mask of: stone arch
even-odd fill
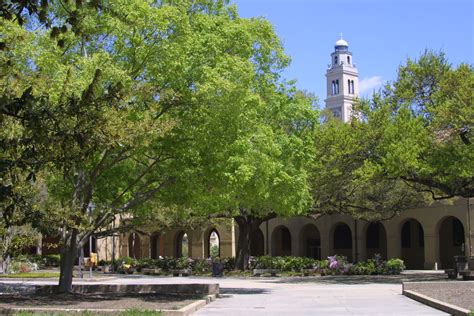
[[[345,256],[349,262],[353,261],[352,247],[353,249],[352,233],[351,228],[345,223],[340,222],[334,226],[333,235],[333,246],[334,254]]]
[[[290,231],[287,226],[281,225],[275,228],[272,233],[271,238],[271,252],[272,256],[290,256],[292,253],[292,239]]]
[[[465,232],[464,227],[462,223],[457,217],[452,216],[448,216],[443,218],[438,222],[437,227],[437,231],[439,234],[439,252],[440,256],[441,268],[446,269],[453,268],[453,256],[460,256],[464,255]]]
[[[180,231],[176,234],[175,243],[175,256],[176,258],[185,257],[189,257],[191,252],[190,251],[190,243],[191,239],[189,235],[184,231]]]
[[[261,229],[257,229],[250,234],[250,255],[253,256],[263,256],[265,251],[264,248],[264,235]]]
[[[208,258],[212,257],[211,255],[213,251],[212,247],[217,245],[217,255],[214,254],[214,257],[220,257],[220,250],[221,246],[220,244],[221,238],[219,233],[217,229],[215,228],[210,228],[204,235],[205,241],[204,239],[205,255]]]
[[[150,258],[153,259],[158,259],[161,253],[161,249],[160,244],[161,238],[160,233],[156,232],[155,232],[151,234],[150,239]]]
[[[417,219],[409,218],[402,222],[400,227],[401,233],[401,258],[404,262],[407,269],[424,269],[425,254],[424,239],[424,230],[422,225]]]
[[[384,226],[381,222],[371,222],[366,226],[365,237],[365,242],[367,254],[367,259],[373,258],[375,254],[380,254],[383,260],[387,259],[387,235],[386,230]]]
[[[141,239],[138,233],[134,232],[133,231],[130,235],[129,233],[128,242],[128,256],[132,258],[140,258],[141,256]]]
[[[300,243],[301,255],[307,257],[317,259],[321,259],[321,240],[320,233],[316,225],[312,224],[307,224],[303,226],[300,232]]]

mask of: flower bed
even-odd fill
[[[354,264],[348,262],[346,258],[342,256],[335,255],[322,260],[303,257],[274,257],[268,256],[254,257],[250,257],[249,262],[249,270],[271,270],[280,271],[286,273],[304,275],[381,275],[398,274],[405,268],[402,259],[390,259],[386,261],[381,259],[380,255],[375,255],[372,259]],[[162,257],[158,259],[136,259],[125,257],[113,262],[108,262],[102,261],[98,263],[105,266],[109,265],[113,267],[114,271],[123,273],[142,272],[146,272],[152,269],[160,270],[163,274],[172,274],[178,270],[185,270],[195,275],[211,274],[213,259],[195,259],[183,257],[182,258]],[[225,273],[233,270],[235,262],[235,258],[225,258],[221,259],[214,259],[222,265]]]
[[[304,257],[273,257],[267,256],[249,258],[249,269],[276,269],[285,272],[300,272],[304,274],[312,273],[329,275],[379,275],[398,274],[405,268],[402,259],[390,259],[386,261],[382,260],[380,255],[375,255],[372,259],[354,264],[348,262],[346,258],[342,256],[334,255],[322,260],[313,259]]]

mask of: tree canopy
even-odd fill
[[[418,191],[427,191],[435,199],[451,198],[456,196],[468,198],[474,196],[474,163],[473,136],[474,108],[473,104],[474,70],[473,65],[464,64],[454,67],[449,63],[444,54],[427,51],[416,60],[409,59],[406,65],[402,65],[399,69],[398,79],[383,90],[381,98],[373,101],[359,112],[362,119],[369,121],[382,120],[381,124],[374,126],[382,132],[383,137],[378,143],[375,151],[369,156],[370,166],[387,177],[396,177],[410,184]]]
[[[15,1],[8,9],[17,13],[1,20],[2,45],[1,64],[3,75],[0,82],[2,101],[1,118],[4,129],[2,143],[10,149],[1,155],[3,160],[21,167],[23,185],[26,179],[42,178],[48,189],[42,207],[48,213],[44,221],[61,232],[61,291],[68,291],[71,285],[72,265],[79,249],[91,234],[109,233],[110,225],[120,217],[142,220],[167,207],[190,207],[199,212],[205,205],[235,212],[243,207],[256,213],[265,211],[287,214],[290,209],[300,213],[310,200],[306,183],[305,162],[310,156],[304,136],[313,126],[313,113],[306,97],[279,83],[279,71],[289,63],[272,26],[264,19],[241,19],[227,1],[160,1],[151,3],[137,0],[92,3],[51,1],[40,9],[22,10]],[[117,230],[131,221],[120,221]],[[2,169],[2,177],[13,169]],[[20,185],[10,180],[8,186]]]

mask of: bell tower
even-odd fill
[[[326,108],[332,111],[335,117],[339,117],[344,122],[350,121],[353,102],[354,98],[358,97],[358,71],[355,64],[353,62],[352,54],[348,49],[348,43],[342,38],[342,34],[340,34],[340,39],[336,41],[334,51],[331,55],[331,64],[329,64],[326,74],[327,82],[327,89]]]

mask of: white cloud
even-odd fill
[[[361,95],[365,95],[370,94],[375,90],[376,90],[383,84],[383,80],[381,76],[371,76],[373,77],[363,78],[359,83],[359,94]]]

